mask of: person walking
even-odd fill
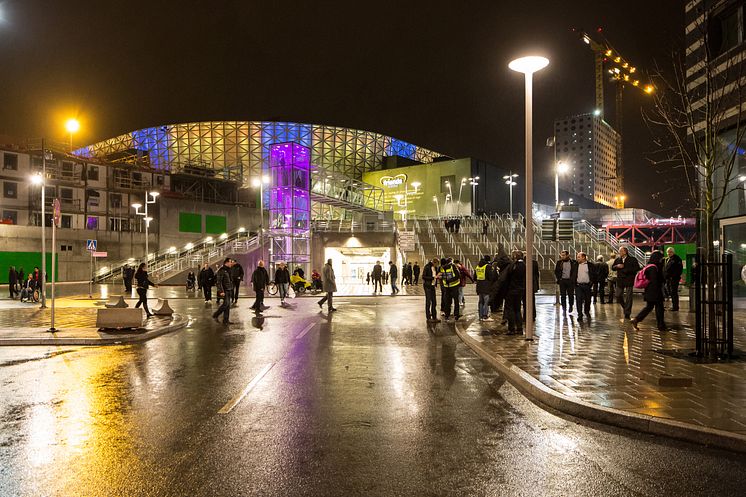
[[[256,295],[255,302],[250,308],[254,310],[256,314],[260,314],[270,306],[264,306],[264,292],[270,281],[268,273],[264,266],[264,261],[260,260],[258,263],[257,268],[253,271],[251,279],[253,289]]]
[[[281,301],[281,305],[285,305],[285,300],[287,296],[290,283],[290,275],[289,271],[285,262],[280,262],[278,267],[275,271],[275,281]]]
[[[223,324],[226,325],[230,324],[229,320],[230,316],[230,309],[233,301],[232,296],[235,287],[232,275],[232,269],[236,263],[232,258],[226,258],[223,263],[222,267],[216,272],[216,289],[218,297],[222,296],[223,300],[222,303],[213,315],[213,319],[218,320],[221,314],[223,315]]]
[[[374,294],[380,291],[382,294],[382,286],[383,270],[380,261],[376,261],[376,263],[373,268],[372,275],[373,282],[374,286]]]
[[[449,321],[451,314],[452,306],[454,311],[453,315],[456,322],[460,317],[459,291],[461,280],[461,276],[456,265],[449,259],[441,267],[439,271],[439,276],[445,289],[444,296],[445,301],[444,310],[445,319]]]
[[[18,272],[18,280],[20,285],[26,284],[25,283],[25,273],[23,267],[20,267],[20,268]]]
[[[230,268],[231,281],[233,282],[232,297],[232,304],[237,305],[237,299],[238,301],[240,287],[245,275],[244,270],[242,266],[239,262],[234,259]]]
[[[497,278],[490,262],[490,257],[485,254],[475,269],[474,279],[476,282],[476,291],[479,297],[478,305],[479,321],[485,321],[489,320],[489,316],[490,310],[489,305],[490,295],[493,285]]]
[[[519,250],[512,251],[513,261],[505,270],[501,277],[502,283],[505,287],[505,315],[508,325],[508,335],[523,334],[523,320],[521,310],[522,303],[526,290],[526,266],[524,261],[523,252]]]
[[[137,284],[136,290],[139,297],[139,299],[134,308],[138,308],[142,305],[148,318],[152,317],[153,314],[149,311],[147,300],[147,291],[150,286],[156,287],[157,285],[150,281],[148,276],[146,263],[141,263],[138,268],[134,276]]]
[[[123,281],[126,293],[131,294],[132,290],[132,285],[134,274],[134,268],[128,264],[126,264],[123,269]]]
[[[402,267],[402,286],[405,286],[409,284],[409,276],[408,269],[409,271],[408,263],[404,263]]]
[[[561,250],[560,257],[556,264],[554,273],[560,290],[560,300],[563,311],[567,311],[567,302],[569,299],[569,312],[572,313],[575,299],[575,290],[577,282],[577,262],[571,259],[568,250]]]
[[[511,258],[507,253],[502,243],[498,243],[498,250],[493,260],[493,269],[496,269],[497,276],[498,278],[493,285],[493,291],[490,298],[490,308],[492,313],[496,313],[500,311],[503,305],[505,293],[505,286],[499,284],[499,277],[511,263]]]
[[[623,310],[624,316],[624,320],[629,320],[631,316],[633,301],[633,287],[635,277],[640,268],[637,260],[629,255],[627,247],[620,247],[619,252],[619,257],[616,258],[613,266],[617,273],[616,291],[615,295],[618,303]]]
[[[416,260],[413,267],[413,285],[418,285],[421,272],[421,269]]]
[[[9,295],[11,299],[15,299],[16,293],[17,293],[16,288],[18,284],[18,274],[16,271],[15,267],[11,266],[9,269],[9,276],[8,280],[9,288]]]
[[[597,304],[597,297],[603,305],[604,299],[606,284],[609,273],[609,267],[605,261],[603,255],[598,255],[596,261],[595,267],[596,271],[596,280],[593,286],[593,303]]]
[[[441,321],[437,318],[436,290],[435,290],[438,272],[438,259],[434,258],[425,265],[422,277],[423,277],[423,286],[425,294],[425,311],[427,322],[432,323],[437,323]]]
[[[651,255],[648,263],[642,270],[644,278],[647,282],[643,294],[646,305],[631,321],[634,328],[639,331],[639,323],[655,308],[656,322],[659,331],[666,331],[667,329],[664,318],[664,302],[663,287],[665,282],[663,260],[663,256],[662,252],[656,250]]]
[[[614,304],[614,296],[616,289],[617,274],[615,269],[613,268],[616,256],[613,252],[609,257],[609,258],[606,262],[608,269],[608,277],[607,277],[609,285],[608,297],[607,304]]]
[[[395,265],[393,261],[389,261],[389,277],[392,291],[392,295],[399,293],[399,289],[397,285],[398,277],[398,269],[396,265]]]
[[[317,303],[321,309],[323,309],[323,305],[326,301],[328,308],[328,312],[335,312],[337,309],[333,307],[333,293],[337,291],[335,274],[332,265],[332,260],[330,257],[322,270],[322,279],[323,291],[327,294],[321,299]]]
[[[677,255],[672,247],[667,248],[667,257],[664,262],[663,271],[667,291],[671,298],[671,311],[679,311],[679,287],[681,276],[683,272],[683,260]]]
[[[407,284],[411,286],[413,283],[413,267],[411,262],[407,262],[406,273]]]
[[[199,284],[202,289],[205,299],[205,303],[211,302],[212,298],[212,287],[215,283],[215,274],[213,270],[209,265],[210,264],[205,263],[201,271],[199,272],[198,279]]]
[[[575,292],[577,303],[578,320],[583,322],[583,315],[590,319],[590,310],[592,295],[592,287],[597,278],[597,272],[595,264],[589,263],[586,254],[582,251],[577,253],[577,263],[576,286]]]

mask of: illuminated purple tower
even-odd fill
[[[294,142],[271,144],[269,165],[271,178],[271,185],[269,201],[269,234],[271,241],[270,259],[273,264],[280,261],[286,262],[292,271],[295,266],[302,266],[307,272],[310,259],[310,149]]]

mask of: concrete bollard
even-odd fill
[[[158,299],[159,306],[152,311],[156,315],[164,315],[169,316],[174,313],[173,309],[169,306],[167,299]]]
[[[106,303],[105,306],[107,308],[128,308],[129,306],[125,301],[123,296],[120,296],[117,302],[115,303]]]

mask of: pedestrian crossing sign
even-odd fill
[[[93,239],[88,239],[86,245],[87,250],[90,251],[96,251],[97,249],[97,240]]]

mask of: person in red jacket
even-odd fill
[[[469,273],[463,264],[461,264],[459,260],[455,260],[454,263],[457,267],[459,271],[460,275],[459,297],[462,307],[465,307],[464,288],[466,285],[466,281],[467,277],[473,284],[474,280]]]

